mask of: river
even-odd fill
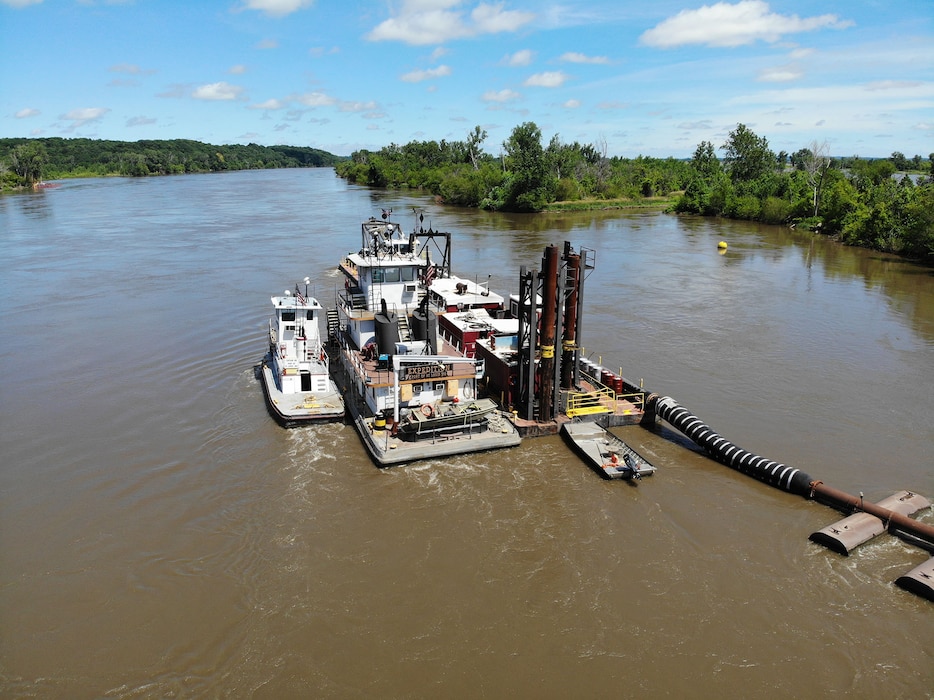
[[[893,586],[895,578],[926,560],[928,554],[886,534],[844,558],[809,542],[807,535],[843,517],[825,506],[776,490],[709,460],[670,430],[617,429],[660,470],[637,486],[600,480],[556,437],[525,440],[520,448],[378,470],[348,424],[283,430],[268,415],[252,369],[264,351],[269,298],[308,276],[323,305],[333,305],[339,255],[360,247],[359,222],[386,207],[409,230],[413,207],[425,207],[427,225],[454,233],[453,267],[460,275],[487,279],[499,293],[517,292],[519,267],[538,268],[546,244],[592,248],[596,265],[587,280],[582,344],[589,356],[685,406],[727,439],[756,453],[797,467],[831,486],[875,501],[903,488],[934,498],[934,276],[929,268],[780,227],[629,211],[524,216],[445,208],[420,195],[353,187],[324,169],[65,181],[56,189],[0,197],[0,357],[8,372],[0,390],[0,695],[7,698],[360,698],[773,697],[934,698],[934,605]]]

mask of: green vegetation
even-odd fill
[[[717,159],[714,147],[709,141],[699,144],[690,163],[692,177],[684,193],[673,209],[678,212],[760,221],[768,223],[800,225],[831,236],[845,243],[927,260],[934,259],[934,152],[925,163],[919,155],[910,160],[896,151],[891,159],[829,158],[826,144],[813,143],[792,155],[771,153],[766,140],[739,124],[721,147],[726,156],[722,162]],[[899,167],[910,169],[919,175],[916,182],[906,175],[895,177]]]
[[[332,166],[346,180],[374,187],[405,187],[425,190],[449,205],[519,212],[566,211],[630,207],[667,208],[671,211],[806,227],[843,242],[929,261],[934,260],[934,152],[925,160],[895,152],[889,159],[830,158],[825,144],[813,143],[793,154],[771,152],[767,140],[740,123],[721,147],[723,159],[717,157],[717,148],[707,140],[698,145],[691,160],[607,157],[605,145],[562,144],[556,135],[543,147],[541,130],[531,121],[515,127],[497,156],[482,152],[487,133],[477,125],[464,141],[425,141],[354,152],[348,160],[316,149],[285,146],[232,145],[218,146],[187,140],[121,142],[84,139],[0,139],[0,181],[5,189],[29,186],[44,178],[118,175],[135,176],[266,168]],[[913,172],[917,177],[895,177],[896,172]]]
[[[233,170],[297,167],[334,166],[341,158],[317,149],[290,146],[228,145],[219,146],[188,140],[148,140],[131,142],[85,139],[41,138],[37,139],[8,138],[0,140],[0,182],[5,190],[30,186],[43,179],[57,179],[69,177],[130,176],[145,176]]]
[[[498,156],[482,153],[481,146],[487,135],[478,125],[465,141],[413,142],[403,146],[393,144],[375,152],[366,150],[354,152],[349,160],[336,164],[337,173],[350,181],[371,186],[419,188],[429,192],[448,204],[502,211],[530,212],[603,208],[615,206],[664,206],[671,194],[684,189],[694,173],[686,161],[640,157],[634,159],[610,158],[592,145],[561,144],[557,136],[543,147],[540,129],[532,121],[516,126]]]
[[[350,181],[378,187],[410,187],[426,190],[448,204],[518,212],[565,211],[617,207],[668,207],[671,211],[807,227],[844,242],[921,259],[934,259],[934,153],[926,162],[919,156],[909,159],[897,152],[889,159],[829,158],[826,145],[814,143],[792,155],[771,152],[767,140],[740,123],[720,148],[725,155],[721,162],[712,143],[701,142],[691,160],[610,158],[592,145],[562,144],[556,136],[544,147],[538,127],[530,121],[515,127],[498,157],[480,152],[486,134],[478,125],[465,141],[413,142],[403,146],[393,144],[376,152],[359,151],[336,166],[337,173]],[[916,183],[909,177],[893,178],[897,170],[911,170],[920,175]]]

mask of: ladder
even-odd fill
[[[398,325],[399,337],[401,342],[408,342],[412,340],[411,330],[409,325],[408,318],[405,314],[400,314],[398,318]]]
[[[327,328],[327,332],[329,339],[334,339],[336,340],[339,334],[340,327],[339,316],[336,309],[328,309],[326,314]]]

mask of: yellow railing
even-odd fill
[[[616,406],[616,399],[614,391],[606,386],[602,388],[591,392],[572,393],[568,395],[566,414],[571,417],[602,413],[614,413]]]

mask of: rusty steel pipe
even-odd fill
[[[887,530],[897,530],[913,536],[924,541],[934,548],[934,526],[879,506],[860,497],[854,496],[828,486],[820,481],[816,480],[811,482],[811,488],[809,497],[847,512],[856,511],[865,512],[878,518],[884,522]]]

